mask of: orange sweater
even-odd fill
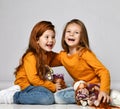
[[[96,58],[95,54],[87,49],[83,49],[80,53],[78,51],[77,53],[70,56],[68,56],[66,52],[62,51],[60,52],[59,56],[56,57],[54,64],[57,63],[58,65],[58,63],[63,65],[74,80],[75,81],[84,80],[89,83],[100,83],[100,90],[103,91],[107,92],[109,95],[110,87],[110,74],[109,72],[101,62]]]
[[[31,52],[27,54],[24,58],[24,63],[23,65],[17,73],[15,82],[13,83],[20,86],[22,90],[23,90],[30,85],[37,86],[43,86],[52,91],[53,92],[54,92],[56,88],[55,89],[55,84],[54,84],[50,81],[45,80],[47,81],[45,81],[41,80],[39,76],[37,75],[36,64],[36,60],[34,54]],[[55,54],[56,53],[51,53],[53,52],[47,54],[49,55],[47,56],[48,60],[48,64],[50,64],[51,60]]]

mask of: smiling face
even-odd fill
[[[78,24],[74,23],[70,24],[69,24],[66,29],[65,34],[65,39],[64,39],[66,43],[69,47],[70,48],[74,48],[75,49],[79,46],[80,38],[81,28]]]
[[[53,48],[55,44],[56,40],[55,39],[55,35],[54,31],[50,30],[46,30],[42,35],[43,36],[40,36],[38,41],[37,42],[42,49],[48,52],[51,51],[52,51]]]

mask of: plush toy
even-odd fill
[[[46,69],[45,79],[51,81],[53,81],[53,78],[54,72],[51,67],[50,67],[47,65],[45,65]]]
[[[63,89],[67,87],[64,80],[64,75],[62,74],[54,74],[53,77],[53,82],[56,83],[60,83],[61,85],[61,89]]]
[[[97,99],[99,91],[99,87],[96,85],[90,84],[88,85],[85,81],[81,80],[76,82],[75,81],[74,87],[75,93],[75,97],[77,104],[81,105],[80,104],[83,106],[88,106],[86,105],[92,106],[93,105],[98,106],[100,104],[98,100]]]
[[[54,74],[54,72],[51,67],[50,68],[47,64],[46,66],[46,73],[45,77],[46,79],[55,83],[60,83],[61,85],[61,89],[63,89],[67,87],[64,80],[64,75],[62,74]]]

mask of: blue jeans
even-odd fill
[[[68,87],[68,88],[60,90],[55,93],[54,94],[55,99],[55,103],[64,104],[75,104],[76,103],[75,98],[75,93],[73,87]]]
[[[45,105],[49,105],[54,103],[54,94],[49,90],[44,87],[38,86],[30,86],[25,89],[26,90],[20,91],[15,93],[13,97],[13,102],[17,104],[38,104]]]

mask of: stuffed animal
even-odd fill
[[[47,64],[46,67],[46,75],[45,76],[46,80],[52,81],[54,83],[60,83],[61,85],[61,89],[63,89],[67,87],[64,80],[64,75],[62,74],[54,74],[54,72],[51,67],[50,68]]]
[[[58,83],[61,84],[61,89],[63,89],[67,87],[66,84],[64,80],[64,75],[62,74],[54,74],[53,77],[53,81],[54,83]]]
[[[45,65],[46,69],[45,79],[51,81],[53,81],[53,78],[54,72],[51,67],[50,67],[47,65]]]

